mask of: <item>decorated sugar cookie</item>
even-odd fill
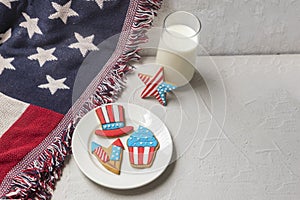
[[[101,124],[101,129],[97,129],[94,133],[101,136],[110,137],[117,137],[130,132],[133,130],[133,126],[125,126],[124,111],[124,110],[123,106],[114,104],[103,106],[102,106],[98,108],[95,110],[98,118]]]
[[[121,166],[122,158],[124,147],[120,139],[117,139],[108,147],[107,148],[100,145],[95,142],[92,142],[91,147],[91,151],[93,154],[104,167],[115,174],[119,175]]]
[[[176,87],[176,86],[169,84],[165,82],[164,81],[163,67],[161,67],[157,73],[152,77],[150,76],[145,74],[139,73],[138,76],[146,86],[144,90],[142,91],[141,96],[143,98],[149,97],[152,96],[156,98],[159,102],[160,103],[165,106],[167,105],[167,100],[166,96],[167,92],[169,92],[177,88]]]
[[[129,154],[130,163],[132,167],[137,168],[150,168],[154,160],[156,153],[156,152],[159,148],[159,142],[150,130],[142,126],[139,126],[138,130],[131,134],[127,141],[127,143]]]

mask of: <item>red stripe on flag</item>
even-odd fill
[[[138,163],[139,165],[143,165],[144,150],[144,147],[138,147]]]
[[[118,105],[119,113],[120,122],[124,122],[124,111],[122,106],[120,105]]]
[[[62,114],[46,109],[36,106],[30,105],[24,112],[19,119],[17,119],[13,125],[4,133],[0,139],[0,164],[1,168],[0,173],[0,181],[1,183],[6,174],[30,152],[34,148],[43,141],[48,134],[55,128],[63,116]]]
[[[130,163],[134,164],[134,160],[133,151],[133,147],[128,147],[129,155]]]
[[[152,161],[155,150],[155,147],[150,147],[148,160],[148,164],[150,164]]]
[[[106,123],[104,118],[103,113],[101,108],[97,108],[96,111],[97,116],[100,121],[101,124],[105,124]]]
[[[106,107],[108,114],[108,115],[110,122],[115,122],[114,116],[113,109],[112,105],[107,105]]]

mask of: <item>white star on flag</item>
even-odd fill
[[[103,3],[106,1],[111,1],[109,0],[95,0],[97,4],[100,8],[101,10],[103,7]]]
[[[13,58],[3,58],[1,54],[0,55],[0,76],[4,70],[5,69],[15,70],[15,67],[10,63],[15,59]]]
[[[0,0],[0,3],[4,4],[4,5],[10,9],[11,9],[11,3],[19,0]]]
[[[11,28],[9,29],[4,33],[0,34],[0,44],[2,44],[8,40],[11,36]]]
[[[55,19],[60,18],[66,25],[68,17],[77,16],[79,16],[77,12],[76,12],[70,8],[71,6],[71,0],[64,5],[63,6],[54,2],[52,2],[53,9],[54,8],[57,12],[53,14],[52,14],[47,18],[51,19]]]
[[[39,64],[41,68],[47,61],[51,61],[58,60],[53,54],[52,56],[53,52],[57,49],[55,48],[53,48],[46,50],[40,47],[37,47],[37,51],[38,53],[28,56],[28,59],[32,60],[36,60],[40,63]]]
[[[99,50],[98,47],[93,44],[94,36],[94,35],[89,36],[84,38],[80,34],[75,32],[75,38],[76,38],[78,42],[73,44],[69,45],[69,48],[72,48],[79,49],[83,57],[87,54],[88,51],[94,51]]]
[[[25,13],[22,13],[22,14],[24,17],[26,21],[21,23],[20,22],[20,26],[26,28],[30,39],[31,37],[32,39],[33,34],[35,33],[39,34],[43,34],[39,27],[38,28],[38,23],[39,19],[37,18],[30,18],[30,16]]]
[[[66,84],[65,86],[64,82],[66,79],[67,78],[56,79],[58,80],[53,79],[50,75],[46,75],[46,78],[48,82],[47,84],[42,84],[37,87],[44,89],[49,89],[51,94],[54,95],[58,89],[70,89]]]

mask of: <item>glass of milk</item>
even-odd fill
[[[163,30],[160,39],[156,57],[156,63],[164,67],[164,71],[165,81],[173,84],[177,86],[177,87],[185,85],[192,79],[195,69],[194,67],[196,63],[197,50],[199,33],[201,29],[201,23],[199,19],[194,15],[188,12],[184,11],[177,11],[168,15],[165,19],[163,25]]]

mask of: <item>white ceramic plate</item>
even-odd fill
[[[170,134],[166,126],[160,119],[145,108],[133,104],[115,103],[124,107],[125,118],[127,126],[133,126],[135,131],[141,125],[149,129],[153,132],[160,144],[160,147],[156,154],[155,160],[150,168],[142,169],[138,169],[131,167],[129,160],[129,155],[127,145],[126,146],[129,135],[123,136],[120,137],[125,148],[123,152],[123,157],[120,175],[116,175],[105,169],[90,151],[91,142],[94,141],[105,147],[109,146],[116,138],[106,138],[95,135],[94,132],[99,126],[99,122],[94,109],[89,112],[80,120],[75,129],[72,141],[72,145],[73,155],[77,164],[82,172],[91,180],[103,186],[115,189],[130,189],[142,186],[152,181],[162,174],[169,164],[172,156],[173,146]]]

